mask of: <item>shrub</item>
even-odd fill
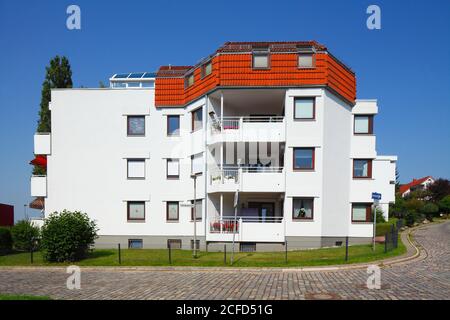
[[[428,220],[432,221],[433,217],[433,216],[437,215],[439,211],[439,207],[433,203],[429,202],[430,203],[427,203],[422,207],[421,212],[425,215]]]
[[[42,237],[41,244],[44,260],[55,262],[72,261],[76,261],[86,257],[90,247],[94,242],[97,237],[97,229],[95,221],[90,220],[86,213],[82,213],[78,211],[72,212],[64,210],[60,213],[55,212],[46,219],[41,232]]]
[[[384,223],[386,222],[385,218],[383,214],[383,210],[381,208],[377,208],[376,211],[376,222],[379,223]]]
[[[11,234],[14,248],[18,250],[30,251],[31,247],[35,247],[35,243],[39,237],[39,228],[35,227],[30,221],[26,220],[21,220],[14,225],[11,229]]]
[[[10,252],[12,248],[12,241],[11,234],[9,229],[0,227],[0,254],[6,254]]]
[[[440,200],[439,204],[439,208],[441,212],[441,213],[445,214],[449,214],[450,212],[450,195],[446,196]]]

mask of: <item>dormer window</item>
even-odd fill
[[[315,66],[315,51],[314,47],[310,46],[299,46],[297,47],[298,55],[298,68],[314,68]]]
[[[193,73],[189,75],[185,78],[185,86],[186,88],[192,86],[194,83],[194,75]]]
[[[264,48],[260,49],[255,49],[253,50],[252,61],[252,68],[255,69],[266,69],[270,68],[269,64],[269,60],[270,56],[268,48]]]
[[[206,63],[202,66],[202,78],[203,78],[211,74],[212,72],[212,61],[210,61]]]

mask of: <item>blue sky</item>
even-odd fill
[[[378,98],[380,110],[375,124],[378,154],[393,154],[399,156],[398,168],[402,182],[426,175],[450,178],[450,1],[325,1],[284,1],[231,1],[99,1],[0,1],[0,154],[0,203],[14,204],[17,218],[23,217],[23,205],[31,200],[29,186],[31,167],[28,163],[33,157],[33,137],[38,117],[41,87],[48,61],[57,54],[67,56],[72,64],[74,86],[97,87],[100,80],[107,84],[109,76],[117,72],[156,70],[161,65],[190,65],[209,54],[226,41],[316,40],[326,45],[332,53],[356,71],[358,98]],[[81,7],[81,30],[69,31],[66,27],[66,7],[75,3]],[[381,30],[367,30],[366,25],[366,9],[372,3],[381,7]]]

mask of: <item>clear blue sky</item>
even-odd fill
[[[66,55],[71,62],[74,86],[97,87],[100,80],[107,84],[108,77],[117,72],[140,71],[152,71],[165,64],[188,65],[211,53],[225,41],[316,40],[326,45],[332,53],[349,65],[357,73],[357,98],[378,98],[380,110],[375,123],[378,154],[399,155],[398,167],[402,182],[425,175],[450,178],[450,1],[355,1],[283,1],[230,1],[211,0],[205,1],[10,1],[0,0],[0,202],[16,205],[16,219],[22,217],[24,204],[30,201],[29,180],[32,168],[28,163],[33,157],[33,135],[37,123],[41,89],[47,63],[55,55]],[[74,3],[81,7],[81,31],[69,31],[66,27],[66,7]],[[366,25],[366,9],[372,3],[381,7],[381,30],[367,30]]]

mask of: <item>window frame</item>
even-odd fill
[[[352,173],[353,179],[371,179],[372,177],[373,163],[373,159],[369,159],[365,158],[364,159],[356,158],[354,159],[353,160],[353,164]],[[356,176],[355,173],[355,161],[367,161],[368,163],[367,176]]]
[[[179,201],[166,201],[166,221],[169,222],[178,222],[179,220],[179,214],[180,216],[179,207],[180,209]],[[176,204],[177,206],[177,219],[169,218],[169,205],[171,204]]]
[[[352,223],[372,223],[372,203],[366,202],[353,202],[351,205],[351,219]],[[355,205],[365,205],[366,207],[366,220],[354,220],[353,214],[353,210]]]
[[[305,52],[299,52],[297,56],[297,63],[298,69],[315,69],[316,67],[316,56],[313,52],[309,53]],[[312,60],[312,66],[301,66],[300,63],[300,57],[303,56],[311,56]]]
[[[168,137],[179,137],[181,135],[180,132],[181,123],[180,120],[181,120],[180,115],[167,115],[166,124],[166,133]],[[178,118],[178,133],[176,134],[170,134],[170,118],[171,118],[174,117]]]
[[[207,77],[207,76],[211,75],[213,71],[213,67],[212,60],[209,60],[209,61],[203,64],[201,70],[201,77],[202,79]],[[211,67],[210,72],[208,73],[206,73],[206,68],[209,64]]]
[[[312,97],[294,97],[294,104],[293,117],[294,121],[312,121],[316,120],[316,97],[314,96]],[[299,100],[310,100],[312,99],[313,101],[313,105],[312,116],[311,118],[307,118],[297,117],[296,112],[296,101]]]
[[[293,171],[314,171],[315,169],[315,147],[294,147],[293,149],[293,153],[292,160],[293,158],[293,163],[292,168],[293,166]],[[301,150],[299,149],[308,150],[312,150],[312,162],[311,160],[312,167],[310,168],[300,168],[296,167],[295,158],[295,154],[296,150]]]
[[[374,115],[368,114],[355,114],[353,117],[353,134],[356,135],[373,135],[373,129],[374,123],[373,125],[374,119]],[[364,133],[361,133],[355,132],[356,125],[355,127],[357,117],[368,117],[368,132]]]
[[[143,239],[128,239],[128,249],[139,249],[143,249]],[[140,241],[141,243],[141,248],[131,248],[130,245],[130,243],[133,241]]]
[[[195,75],[194,72],[191,73],[187,75],[186,74],[185,81],[184,85],[185,89],[192,87],[195,83]],[[189,80],[192,76],[192,82],[190,85]]]
[[[195,200],[198,204],[200,201],[201,205],[201,209],[202,207],[201,213],[202,213],[199,219],[197,216],[196,221],[197,222],[198,222],[202,221],[203,211],[203,199],[197,199]],[[192,207],[191,210],[191,222],[194,222],[194,207]],[[194,205],[194,200],[191,200],[191,204]]]
[[[127,136],[130,137],[144,137],[146,134],[146,122],[145,115],[127,115]],[[143,118],[144,120],[144,132],[141,134],[134,134],[130,132],[130,118]]]
[[[179,180],[180,176],[180,159],[172,158],[167,158],[166,161],[166,179],[173,180]],[[169,162],[174,161],[172,160],[177,160],[178,162],[178,175],[169,175]]]
[[[146,178],[146,159],[138,158],[127,158],[127,180],[145,180]],[[143,162],[144,164],[144,173],[143,177],[130,177],[129,174],[129,164],[130,160],[132,162]]]
[[[167,248],[173,249],[177,250],[175,249],[182,249],[182,240],[180,239],[167,239]],[[179,248],[174,248],[171,246],[168,245],[171,243],[177,243],[177,246],[179,243]]]
[[[295,221],[301,221],[305,220],[309,221],[314,220],[314,197],[293,197],[292,200],[292,220]],[[305,217],[295,217],[294,213],[295,209],[294,204],[295,200],[310,200],[312,201],[311,212],[311,218]]]
[[[145,201],[127,201],[127,221],[145,221],[146,215]],[[144,217],[142,218],[131,218],[130,215],[130,205],[132,204],[143,204],[144,212]]]
[[[195,132],[203,129],[203,120],[204,122],[203,115],[203,107],[200,107],[191,111],[191,132]],[[195,127],[194,129],[194,123],[195,123],[194,119],[194,114],[198,112],[200,112],[202,116],[201,125],[201,127],[196,129]]]
[[[252,69],[255,70],[266,70],[271,69],[271,57],[270,50],[266,49],[264,50],[254,50],[252,53]],[[265,67],[256,67],[255,64],[255,56],[267,56],[267,66]]]

